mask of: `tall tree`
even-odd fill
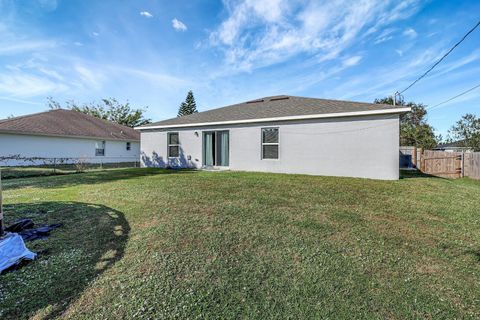
[[[50,109],[56,109],[63,108],[77,111],[126,126],[133,127],[150,123],[152,121],[144,117],[145,109],[135,109],[131,107],[129,102],[121,103],[114,98],[110,98],[102,99],[100,103],[85,103],[81,105],[72,100],[66,101],[64,107],[62,105],[51,97],[47,97],[47,104]]]
[[[190,90],[187,94],[185,101],[181,103],[181,104],[179,108],[177,116],[179,117],[196,113],[198,112],[196,106],[196,104],[194,96],[192,91]]]
[[[438,139],[435,135],[433,127],[428,124],[426,119],[427,113],[426,106],[421,103],[408,102],[407,104],[403,99],[395,103],[399,105],[410,107],[412,111],[401,116],[400,121],[400,144],[406,146],[414,146],[426,149],[433,149],[438,143]],[[392,97],[388,97],[381,99],[375,99],[374,103],[383,104],[388,104],[393,105],[393,101]]]
[[[480,151],[480,118],[472,114],[465,114],[462,118],[455,123],[449,131],[449,136],[448,140],[451,142],[458,141],[459,146],[469,148],[475,151]]]

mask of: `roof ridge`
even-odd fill
[[[325,101],[330,101],[339,102],[352,103],[363,104],[372,105],[376,105],[374,104],[389,106],[393,107],[393,105],[385,104],[381,103],[369,102],[353,100],[334,99],[330,99],[313,97],[309,97],[295,96],[289,95],[289,97],[294,98],[305,99],[309,99]]]

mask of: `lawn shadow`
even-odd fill
[[[32,218],[36,224],[49,223],[63,223],[64,226],[52,232],[49,238],[26,243],[27,247],[33,251],[39,253],[38,259],[17,270],[1,275],[0,290],[4,296],[0,298],[0,307],[2,319],[21,319],[35,316],[39,318],[51,318],[60,316],[82,293],[89,284],[99,275],[108,269],[123,257],[130,230],[129,225],[122,212],[100,205],[76,202],[43,202],[39,203],[25,203],[8,205],[4,205],[6,225],[20,218],[26,217]]]
[[[114,169],[102,171],[78,173],[52,176],[41,176],[26,178],[10,179],[3,181],[5,189],[18,189],[31,187],[44,188],[56,188],[67,187],[84,184],[95,184],[135,178],[153,175],[164,174],[178,174],[194,172],[196,170],[190,169],[173,169],[151,168],[134,168],[130,169]]]
[[[446,178],[432,175],[424,173],[419,170],[400,170],[400,179],[422,178],[435,178],[447,180],[452,180]]]
[[[471,250],[467,250],[466,249],[465,254],[470,255],[478,262],[480,262],[480,250],[470,249]]]

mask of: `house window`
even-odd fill
[[[126,150],[129,151],[131,150],[131,142],[126,142]]]
[[[105,156],[105,141],[97,141],[96,144],[95,155],[98,156]]]
[[[179,136],[178,132],[172,132],[167,134],[168,152],[168,157],[179,157],[179,149],[180,147]]]
[[[262,128],[262,159],[279,159],[279,128]]]

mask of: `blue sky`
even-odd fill
[[[200,111],[264,96],[283,94],[369,102],[404,88],[427,69],[479,20],[480,1],[389,1],[385,0],[331,1],[308,0],[296,1],[269,0],[183,1],[142,0],[132,1],[106,0],[101,1],[69,0],[0,0],[0,118],[46,110],[46,97],[51,96],[60,101],[73,100],[80,102],[96,101],[104,97],[114,97],[123,101],[128,100],[136,107],[148,106],[148,117],[159,120],[176,116],[177,109],[189,89],[193,89]],[[405,100],[434,105],[480,83],[480,27],[429,75],[405,93]],[[480,89],[429,112],[429,121],[439,133],[445,134],[454,121],[467,112],[480,115]]]

